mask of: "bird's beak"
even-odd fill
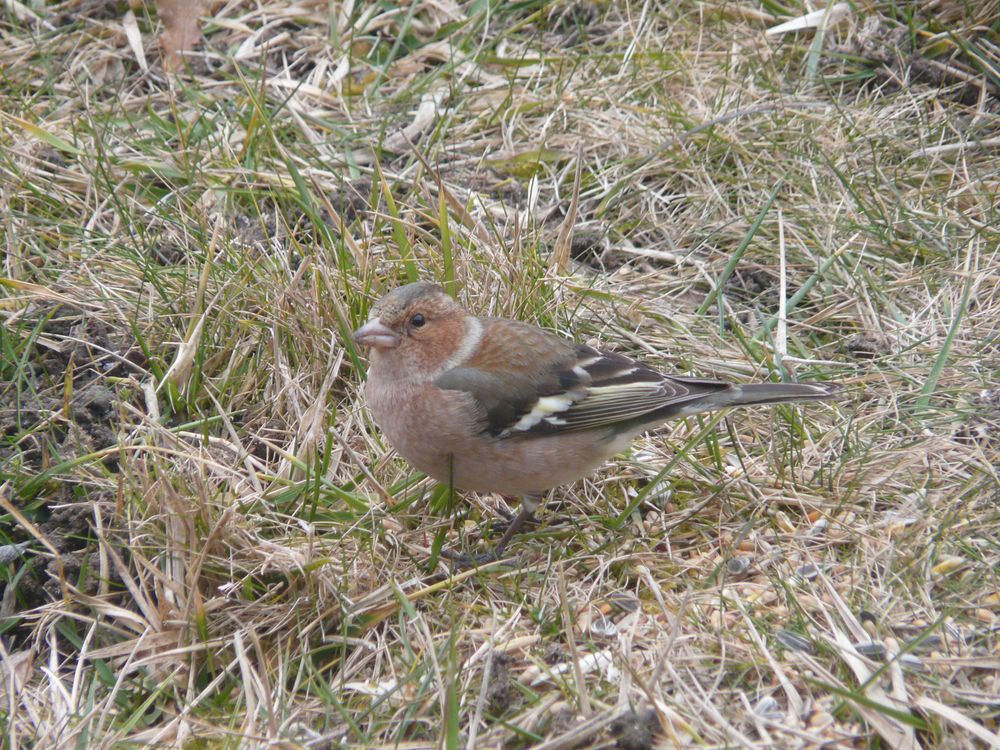
[[[398,347],[401,338],[380,320],[374,319],[352,333],[354,341],[364,346],[368,347],[388,349]]]

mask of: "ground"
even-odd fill
[[[44,5],[10,1],[0,17],[0,238],[0,429],[0,699],[6,747],[328,748],[782,747],[1000,748],[1000,169],[1000,6],[996,3],[841,3],[807,29],[766,33],[815,9],[799,3],[609,2],[214,3],[201,9],[199,46],[179,64],[165,53],[156,6],[84,0]],[[791,379],[841,382],[843,396],[830,403],[750,409],[664,424],[594,476],[555,492],[537,525],[516,540],[508,558],[475,570],[455,570],[440,551],[481,552],[517,501],[493,496],[455,496],[416,473],[388,447],[364,408],[365,356],[349,338],[378,294],[416,277],[441,281],[475,312],[524,319],[678,372],[742,381]]]

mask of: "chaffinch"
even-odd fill
[[[522,509],[487,559],[494,559],[534,511],[534,499],[555,486],[576,481],[625,448],[635,436],[665,420],[728,407],[831,398],[838,386],[819,383],[776,383],[745,385],[662,373],[630,357],[580,344],[532,325],[513,320],[473,316],[435,284],[420,281],[394,289],[375,304],[366,324],[353,333],[354,341],[371,349],[365,399],[374,419],[392,446],[420,471],[459,490],[522,496]]]

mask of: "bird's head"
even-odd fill
[[[367,322],[353,333],[354,341],[370,349],[372,364],[387,374],[392,371],[398,378],[409,377],[426,378],[446,369],[467,338],[471,316],[438,285],[427,282],[416,282],[395,289],[384,296],[373,306]]]

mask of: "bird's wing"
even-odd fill
[[[504,436],[524,434],[544,434],[606,428],[617,431],[630,429],[636,425],[657,420],[666,410],[730,387],[725,383],[710,380],[680,379],[667,376],[625,355],[601,351],[587,346],[579,346],[572,366],[560,372],[561,382],[572,381],[573,385],[555,394],[541,394],[534,404],[506,429]]]
[[[553,339],[542,339],[535,351],[535,356],[509,364],[509,354],[502,367],[498,366],[499,356],[491,356],[488,340],[485,350],[464,365],[445,372],[434,381],[442,389],[463,391],[472,397],[482,416],[483,431],[499,438],[525,437],[604,428],[623,430],[670,415],[670,408],[728,388],[728,384],[719,381],[668,377],[625,355],[601,351],[585,345],[573,345],[551,334],[531,328]]]

